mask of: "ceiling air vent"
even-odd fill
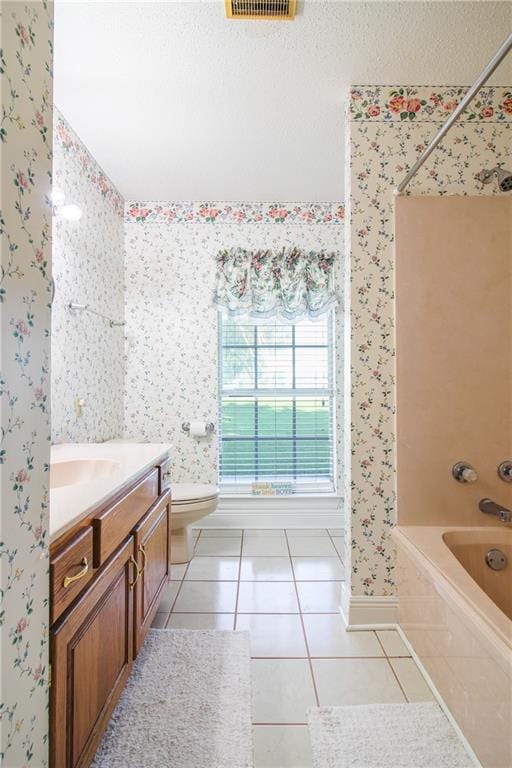
[[[293,19],[296,11],[296,0],[225,0],[226,10],[227,18],[240,19],[287,20]]]

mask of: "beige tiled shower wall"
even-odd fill
[[[499,519],[479,512],[478,501],[487,496],[509,507],[512,502],[512,485],[504,483],[497,474],[497,466],[512,455],[512,199],[505,195],[499,198],[479,197],[402,197],[397,200],[396,216],[397,444],[397,500],[398,522],[402,525],[500,525]],[[451,473],[452,466],[461,459],[470,461],[479,476],[476,482],[464,484],[455,481]]]

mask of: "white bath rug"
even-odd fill
[[[251,720],[250,650],[248,633],[210,630],[153,630],[148,635],[92,764],[92,768],[253,768]]]
[[[475,764],[466,751],[458,736],[438,705],[434,703],[418,703],[414,704],[399,704],[365,705],[316,708],[309,710],[308,717],[314,768],[474,768]]]

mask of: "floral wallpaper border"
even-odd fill
[[[338,202],[314,203],[293,203],[267,202],[248,203],[244,202],[164,202],[130,201],[125,204],[125,223],[187,223],[266,224],[301,224],[305,225],[324,224],[343,224],[345,216],[343,204]]]
[[[124,210],[124,200],[114,184],[101,169],[95,159],[57,108],[55,108],[54,141],[56,148],[61,150],[64,156],[74,157],[78,162],[85,178],[101,193],[102,197],[110,202],[116,214],[122,215]]]
[[[433,122],[444,121],[454,110],[466,93],[468,86],[369,86],[353,86],[350,91],[348,106],[349,119],[355,121],[407,121],[420,120],[424,122]],[[476,122],[512,122],[512,87],[484,87],[471,104],[462,120]]]

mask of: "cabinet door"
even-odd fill
[[[134,530],[136,556],[139,566],[140,572],[134,592],[135,607],[134,612],[135,617],[134,640],[134,656],[138,653],[157,610],[162,591],[167,583],[169,570],[169,504],[170,496],[167,490],[159,498]]]
[[[129,537],[116,551],[99,572],[93,584],[87,589],[74,607],[51,628],[52,683],[51,692],[51,762],[53,768],[84,768],[89,765],[131,669],[133,654],[133,582],[136,572],[133,556],[133,537]]]

